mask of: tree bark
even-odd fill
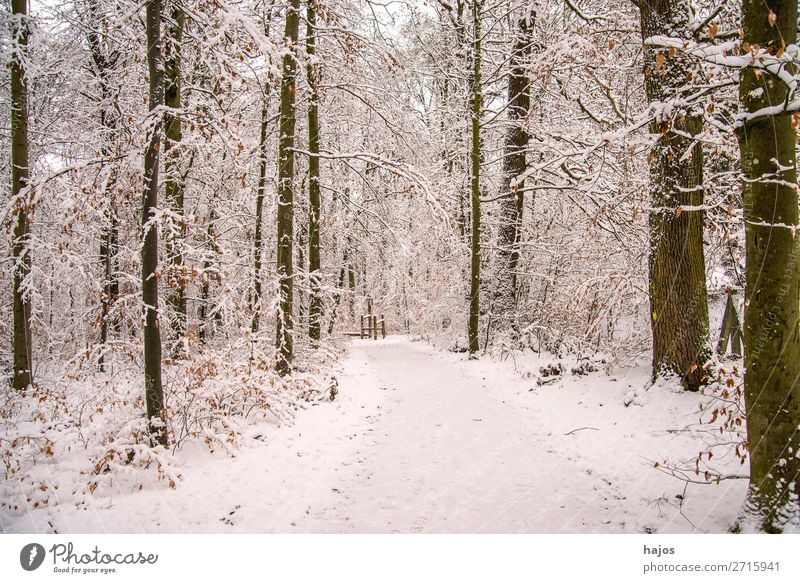
[[[256,196],[256,210],[254,234],[253,261],[253,291],[250,303],[250,309],[252,314],[251,325],[251,331],[254,335],[259,331],[260,325],[262,290],[261,274],[262,268],[263,240],[263,207],[266,190],[266,178],[268,156],[267,149],[268,111],[268,98],[270,91],[266,86],[263,91],[262,99],[261,120],[259,142],[259,172]],[[264,15],[264,36],[269,37],[273,11],[273,4],[271,1]]]
[[[203,345],[207,345],[209,339],[213,328],[208,320],[209,306],[212,303],[211,298],[211,280],[214,279],[219,283],[219,274],[218,269],[213,275],[209,273],[211,270],[212,264],[211,260],[207,255],[202,264],[202,271],[198,312],[198,336],[199,340]],[[216,199],[216,195],[213,195],[209,205],[210,207],[207,222],[206,235],[210,249],[215,255],[220,256],[220,249],[216,241],[216,235],[214,226],[217,218],[215,209]],[[219,311],[215,311],[215,319],[219,320],[220,316]]]
[[[289,49],[283,56],[279,124],[277,241],[277,272],[279,280],[279,310],[276,329],[276,344],[277,354],[276,371],[282,375],[288,374],[292,371],[293,348],[293,229],[294,181],[294,152],[296,113],[295,108],[296,73],[297,66],[295,53],[298,38],[299,22],[299,0],[290,0],[287,10],[284,37],[289,44]]]
[[[471,203],[472,213],[471,256],[470,283],[470,301],[468,335],[469,353],[471,357],[475,357],[479,347],[480,273],[480,226],[481,222],[480,205],[480,177],[481,145],[480,124],[482,104],[481,69],[480,0],[473,0],[472,4],[473,20],[473,68],[471,82],[472,95],[471,128],[472,139],[471,156]]]
[[[263,240],[262,228],[263,218],[263,208],[266,186],[267,154],[266,150],[267,132],[267,118],[268,114],[266,96],[264,96],[264,102],[262,106],[259,145],[259,175],[257,185],[253,256],[253,293],[250,307],[252,312],[251,331],[254,335],[258,332],[260,325],[262,290],[261,276],[262,266]]]
[[[319,67],[315,61],[316,47],[316,9],[313,0],[308,0],[307,15],[306,51],[308,56],[307,75],[309,90],[308,121],[308,146],[310,154],[308,162],[309,187],[308,244],[310,289],[309,308],[309,337],[314,343],[318,343],[321,337],[322,305],[320,274],[320,220],[321,210],[319,144],[318,94],[317,85],[319,74]]]
[[[702,116],[689,114],[671,119],[665,116],[656,118],[650,126],[651,134],[661,134],[650,153],[650,197],[651,201],[649,271],[650,315],[653,349],[652,366],[653,381],[661,374],[677,373],[686,389],[697,390],[703,384],[705,373],[703,367],[709,355],[709,325],[703,241],[705,211],[682,208],[702,206],[704,197],[702,145],[693,138],[702,130]],[[679,54],[670,56],[667,50],[646,46],[644,50],[645,62],[645,88],[649,103],[669,101],[694,71],[688,58]],[[685,5],[677,0],[653,0],[641,3],[641,23],[643,39],[656,35],[684,38],[691,34]]]
[[[472,58],[467,33],[467,14],[470,0],[455,0],[454,5],[455,15],[451,20],[454,27],[456,47],[454,52],[457,69],[461,66],[468,67],[475,64],[470,62]],[[471,199],[464,194],[462,190],[457,189],[458,197],[457,221],[460,237],[465,243],[468,239],[471,219],[470,209]],[[458,154],[453,152],[448,161],[448,175],[452,176],[454,167]],[[455,75],[453,89],[458,94],[460,84],[458,74]],[[447,88],[448,96],[451,88],[448,81]],[[449,100],[449,95],[445,100],[446,107]],[[471,92],[471,86],[466,89]]]
[[[182,134],[181,62],[182,39],[185,19],[185,15],[178,3],[174,2],[171,12],[172,22],[168,27],[168,41],[166,45],[164,103],[167,109],[164,115],[165,189],[165,196],[172,212],[178,218],[177,233],[170,231],[165,236],[167,258],[170,264],[168,281],[170,292],[168,299],[175,318],[173,326],[175,341],[173,352],[177,355],[184,353],[183,340],[186,329],[187,312],[184,248],[185,228],[184,219],[184,180],[180,167]]]
[[[33,384],[31,321],[31,297],[24,292],[23,285],[31,270],[29,208],[28,201],[18,197],[29,181],[28,100],[28,90],[23,61],[28,45],[27,0],[12,0],[12,11],[15,17],[11,35],[15,42],[15,47],[10,64],[11,76],[11,147],[12,197],[15,201],[14,208],[15,214],[12,249],[13,271],[13,385],[15,389],[22,390]]]
[[[150,120],[149,138],[144,161],[145,188],[143,196],[141,261],[142,265],[142,292],[145,314],[144,341],[144,369],[146,405],[152,443],[168,446],[168,439],[163,412],[163,394],[161,368],[161,344],[158,308],[158,229],[153,221],[158,202],[159,148],[162,130],[162,117],[159,111],[164,103],[164,72],[161,45],[162,0],[148,0],[146,5],[147,57],[149,73],[149,98]]]
[[[211,267],[211,263],[209,259],[203,259],[202,268],[199,303],[198,308],[198,339],[202,345],[206,345],[208,340],[208,324],[207,320],[208,306],[210,295],[210,276],[208,271]],[[208,222],[206,230],[208,240],[212,240],[214,235],[213,230],[213,224],[215,217],[213,206],[209,211]]]
[[[497,284],[494,311],[502,326],[516,326],[515,312],[517,289],[517,271],[519,260],[519,245],[524,203],[524,182],[514,182],[526,170],[526,153],[529,137],[525,124],[530,108],[530,85],[524,66],[530,50],[532,24],[526,15],[519,20],[510,65],[510,73],[508,79],[508,119],[509,127],[506,134],[503,163],[503,181],[500,193],[507,196],[500,201],[500,219],[496,277]]]
[[[334,304],[330,314],[330,317],[327,332],[329,336],[333,333],[336,319],[337,311],[341,303],[342,296],[345,292],[345,280],[348,270],[348,249],[346,245],[343,252],[342,262],[339,275],[337,289],[335,295]]]
[[[746,269],[744,326],[745,348],[745,393],[748,446],[750,458],[750,481],[743,518],[758,530],[780,532],[789,522],[800,520],[798,477],[800,473],[800,381],[800,333],[798,329],[800,282],[798,255],[800,248],[795,230],[798,223],[798,204],[796,154],[796,132],[789,113],[783,112],[746,121],[738,129],[742,167],[746,240]],[[797,0],[745,0],[743,4],[743,40],[755,49],[768,49],[772,54],[797,41]],[[740,76],[740,104],[745,114],[785,102],[788,88],[784,82],[767,72],[746,68]],[[770,15],[777,18],[771,26]]]
[[[94,0],[88,4],[89,16],[89,30],[87,37],[94,66],[94,73],[100,85],[100,96],[101,153],[105,157],[110,157],[114,154],[118,128],[118,121],[111,82],[119,55],[118,51],[104,45],[112,42],[104,32],[108,20],[101,14],[98,0]],[[103,269],[103,294],[101,302],[100,343],[104,348],[107,343],[111,332],[119,332],[119,318],[111,314],[118,297],[120,284],[117,266],[118,240],[118,220],[114,191],[116,180],[116,168],[112,166],[109,177],[104,184],[104,195],[106,199],[105,225],[101,239],[99,254]],[[105,356],[102,352],[97,362],[101,371],[105,370]]]
[[[211,300],[212,285],[212,279],[219,285],[221,281],[218,259],[212,262],[211,255],[207,253],[202,264],[202,270],[198,311],[198,338],[202,345],[206,346],[214,330],[214,326],[209,317],[209,307],[215,303]],[[218,192],[214,190],[211,195],[208,205],[208,214],[206,224],[206,231],[207,251],[212,252],[218,258],[222,253],[216,238],[215,225],[217,218],[216,208]],[[215,323],[221,322],[221,310],[212,310]],[[222,160],[223,166],[227,156],[227,152],[223,152]],[[213,264],[217,263],[217,269],[211,270]]]

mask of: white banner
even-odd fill
[[[3,535],[0,539],[0,574],[6,582],[41,581],[107,581],[111,583],[154,581],[281,581],[367,582],[371,583],[433,581],[439,582],[598,581],[694,580],[709,583],[715,581],[800,581],[798,537],[755,535],[272,535]]]

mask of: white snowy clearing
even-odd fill
[[[486,359],[475,361],[400,336],[378,341],[354,340],[338,372],[339,394],[334,402],[320,402],[299,413],[293,426],[253,428],[265,436],[231,458],[196,447],[179,451],[184,478],[174,491],[157,481],[134,493],[96,499],[88,510],[65,504],[33,510],[18,517],[2,513],[0,527],[7,532],[259,532],[393,533],[422,532],[596,533],[619,532],[724,532],[735,517],[745,493],[746,480],[727,480],[718,485],[691,485],[684,491],[685,484],[653,468],[654,460],[692,458],[701,448],[698,439],[680,430],[698,419],[700,396],[657,385],[644,394],[647,376],[642,369],[576,376],[565,374],[562,381],[538,387],[525,372],[542,362],[499,362]],[[634,389],[640,394],[630,406],[623,404]]]

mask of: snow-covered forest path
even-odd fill
[[[354,452],[354,464],[336,480],[334,500],[312,511],[304,526],[310,530],[341,531],[343,525],[353,532],[512,532],[534,530],[560,531],[578,527],[589,508],[600,508],[608,515],[608,496],[614,497],[613,489],[599,477],[587,481],[581,464],[549,446],[549,440],[530,405],[526,405],[520,390],[498,391],[495,382],[481,375],[482,365],[449,355],[437,355],[425,345],[400,340],[385,342],[361,342],[353,346],[341,387],[365,407],[365,421]]]
[[[684,492],[684,484],[653,469],[653,459],[692,457],[698,450],[698,442],[678,429],[697,419],[698,395],[657,387],[626,407],[627,395],[646,384],[646,372],[638,370],[610,377],[599,372],[583,377],[566,374],[561,382],[538,387],[526,372],[542,363],[468,361],[465,355],[439,351],[422,342],[394,336],[382,341],[354,340],[338,371],[339,393],[334,402],[320,402],[298,412],[294,425],[252,429],[266,443],[241,449],[234,458],[211,453],[199,446],[179,451],[184,478],[174,491],[159,482],[136,491],[94,501],[88,510],[68,504],[36,510],[3,526],[9,532],[526,532],[692,532],[693,525],[704,531],[723,531],[738,510],[747,481],[737,479],[718,486],[693,486]],[[677,509],[682,495],[684,516]]]
[[[692,523],[681,515],[678,495],[685,496],[682,510],[700,530],[723,531],[734,516],[742,499],[744,482],[683,490],[684,484],[653,469],[653,460],[667,455],[674,460],[695,455],[699,444],[685,434],[669,432],[696,419],[698,395],[664,389],[643,395],[647,372],[638,370],[611,377],[599,373],[580,378],[565,374],[563,382],[540,387],[526,374],[542,363],[496,362],[488,358],[470,362],[465,355],[434,350],[426,343],[396,337],[381,341],[355,341],[345,362],[339,386],[345,407],[362,415],[347,438],[353,451],[334,472],[336,478],[307,486],[304,478],[288,480],[296,488],[316,488],[317,495],[306,496],[308,506],[295,523],[299,531],[328,532],[616,532],[693,531]],[[633,391],[640,406],[625,406]],[[333,433],[320,443],[336,443]]]

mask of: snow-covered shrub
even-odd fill
[[[4,387],[0,412],[0,506],[15,512],[56,503],[73,502],[79,505],[89,497],[142,489],[145,484],[162,483],[173,489],[180,483],[181,472],[176,450],[189,443],[203,444],[211,453],[221,451],[232,456],[247,440],[247,427],[263,422],[291,423],[295,410],[307,400],[317,400],[329,389],[320,372],[339,355],[335,348],[315,351],[296,374],[283,379],[273,371],[271,350],[244,346],[243,341],[226,350],[199,352],[184,360],[173,361],[165,367],[165,414],[171,449],[149,444],[141,371],[135,366],[122,367],[123,359],[115,362],[117,373],[107,374],[83,367],[74,359],[70,370],[23,393]]]

